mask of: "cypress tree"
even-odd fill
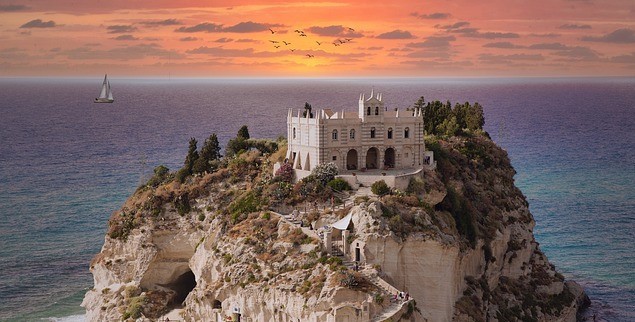
[[[245,140],[249,139],[250,137],[248,129],[249,128],[245,125],[243,125],[239,130],[237,136],[237,138],[241,138]]]
[[[217,136],[214,132],[209,138],[205,140],[204,145],[202,146],[200,154],[194,165],[193,170],[194,173],[201,173],[212,170],[210,162],[216,160],[220,158],[220,151],[221,149],[218,140]]]
[[[199,155],[197,151],[197,141],[196,139],[192,137],[189,142],[188,154],[187,155],[184,164],[187,174],[192,174],[192,171],[194,164],[199,157]]]

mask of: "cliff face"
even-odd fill
[[[565,281],[541,252],[532,235],[534,223],[523,195],[513,184],[514,171],[505,153],[484,136],[428,143],[438,161],[438,169],[424,172],[423,185],[412,184],[411,194],[399,193],[379,199],[373,197],[360,199],[355,206],[306,214],[306,222],[331,223],[349,212],[353,215],[352,236],[346,239],[351,250],[359,247],[364,268],[361,273],[354,271],[348,262],[352,258],[329,255],[315,232],[302,228],[270,209],[287,209],[299,200],[293,195],[308,190],[302,185],[288,188],[284,197],[278,197],[282,184],[271,177],[271,166],[283,153],[266,158],[253,151],[225,163],[215,173],[190,179],[182,184],[168,180],[156,186],[139,189],[111,219],[109,232],[101,252],[90,264],[96,285],[87,293],[83,303],[89,321],[133,319],[154,320],[171,311],[190,321],[220,321],[239,312],[248,321],[366,321],[383,319],[425,321],[575,321],[577,309],[585,296],[577,284]],[[388,299],[396,290],[407,291],[415,301],[394,304]],[[318,202],[330,199],[321,192],[302,195]]]

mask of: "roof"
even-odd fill
[[[352,219],[352,214],[350,214],[346,215],[346,216],[330,226],[339,230],[346,230],[350,224],[350,223]]]

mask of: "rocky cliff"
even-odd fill
[[[83,301],[88,321],[156,320],[179,311],[179,318],[189,321],[220,321],[240,315],[243,321],[366,321],[383,319],[421,321],[575,321],[577,312],[586,297],[578,285],[563,278],[540,250],[532,234],[534,223],[524,196],[514,185],[512,168],[505,152],[484,136],[431,140],[427,146],[434,151],[439,166],[434,170],[426,170],[422,178],[413,178],[407,192],[396,191],[387,196],[348,197],[325,188],[313,177],[292,185],[284,175],[271,176],[272,163],[283,159],[284,150],[269,156],[253,151],[220,160],[214,172],[190,176],[182,182],[163,174],[137,190],[112,217],[102,251],[90,262],[95,284]],[[299,225],[296,220],[318,227],[335,221],[352,213],[352,224],[341,250],[350,255],[354,248],[360,250],[361,272],[357,272],[351,264],[351,255],[341,256],[324,247],[323,235]],[[412,300],[392,302],[391,297],[397,290],[408,292]],[[286,216],[293,208],[304,208],[316,208],[293,218]],[[332,199],[343,199],[338,209],[330,209]]]

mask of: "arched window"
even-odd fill
[[[371,108],[369,105],[367,108],[367,115],[371,115]]]
[[[355,139],[355,130],[353,129],[351,129],[350,134],[350,139]]]
[[[338,132],[337,130],[333,130],[332,134],[332,138],[333,140],[337,140],[338,138]]]
[[[296,129],[294,126],[293,131],[293,135],[292,133],[293,139],[296,139]]]
[[[372,127],[370,131],[370,136],[371,138],[375,138],[375,134],[376,130],[375,132],[375,127]]]
[[[393,137],[393,129],[391,128],[389,128],[387,134],[388,139],[392,139]]]
[[[375,115],[379,115],[379,108],[377,105],[375,108]]]
[[[407,126],[404,131],[404,138],[409,138],[409,129]]]

